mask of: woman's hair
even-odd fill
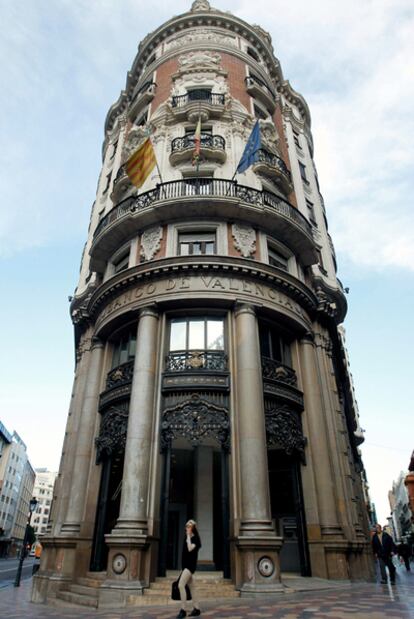
[[[201,549],[201,541],[199,533],[197,527],[197,522],[191,519],[187,521],[186,526],[191,526],[192,528],[192,535],[195,536],[197,544]]]

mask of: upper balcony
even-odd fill
[[[133,373],[134,361],[132,360],[119,365],[107,373],[105,389],[100,396],[99,407],[100,410],[108,405],[124,399],[130,396]]]
[[[163,391],[189,389],[206,389],[223,390],[227,391],[229,388],[229,379],[228,358],[226,352],[219,350],[187,350],[170,352],[166,357],[165,362],[165,368],[162,385]]]
[[[260,149],[257,153],[257,160],[253,167],[253,171],[270,179],[276,183],[281,189],[284,194],[288,194],[292,189],[292,183],[291,174],[283,160],[278,156],[264,149]]]
[[[190,213],[192,217],[216,217],[229,220],[237,220],[264,229],[276,230],[281,241],[286,243],[301,259],[304,266],[317,263],[317,255],[311,225],[298,209],[282,198],[268,191],[260,190],[239,184],[233,180],[210,178],[187,178],[159,184],[153,189],[136,196],[131,196],[118,204],[102,218],[95,230],[90,251],[92,271],[104,272],[106,262],[118,247],[147,226],[188,217]]]
[[[224,163],[226,159],[225,140],[221,135],[213,135],[206,133],[201,133],[200,145],[201,149],[201,155],[202,159]],[[188,162],[192,157],[195,147],[195,134],[175,138],[171,143],[171,147],[170,162],[173,166],[178,164]]]
[[[261,358],[263,386],[264,393],[271,396],[276,397],[281,401],[303,410],[303,393],[297,389],[297,378],[295,370],[284,364],[276,360],[263,356]]]
[[[155,95],[157,84],[151,81],[146,81],[137,92],[129,110],[129,118],[137,118],[142,110],[151,102]]]
[[[172,97],[171,105],[172,111],[177,121],[186,119],[190,122],[196,122],[200,117],[203,123],[211,118],[217,118],[221,116],[224,110],[225,99],[225,95],[220,93],[213,93],[207,89],[194,89],[183,95],[175,96]]]
[[[257,76],[253,74],[245,77],[246,89],[249,94],[263,103],[270,114],[273,114],[276,106],[276,95],[267,85],[264,81]]]

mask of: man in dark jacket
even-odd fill
[[[411,553],[410,546],[404,541],[403,541],[397,546],[398,556],[404,561],[405,565],[407,571],[411,571],[410,562]]]
[[[396,549],[393,539],[386,531],[382,531],[381,525],[377,524],[376,527],[376,532],[373,536],[372,541],[372,546],[375,557],[378,559],[381,575],[381,584],[387,584],[387,576],[386,568],[387,566],[390,574],[390,580],[392,585],[395,585],[395,581],[396,569],[393,563],[392,558]]]

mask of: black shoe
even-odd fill
[[[195,617],[200,615],[201,613],[200,609],[198,609],[194,608],[189,615],[189,617]]]
[[[182,619],[187,616],[187,614],[185,610],[181,609],[176,618],[177,619]]]

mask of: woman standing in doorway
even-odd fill
[[[190,588],[193,605],[193,609],[189,615],[191,617],[195,617],[201,614],[196,597],[194,582],[194,575],[197,565],[198,552],[201,547],[201,540],[194,520],[190,520],[186,523],[185,530],[186,535],[184,541],[182,555],[182,571],[178,585],[180,593],[181,603],[181,609],[176,619],[181,619],[187,616],[186,609],[186,584]]]

